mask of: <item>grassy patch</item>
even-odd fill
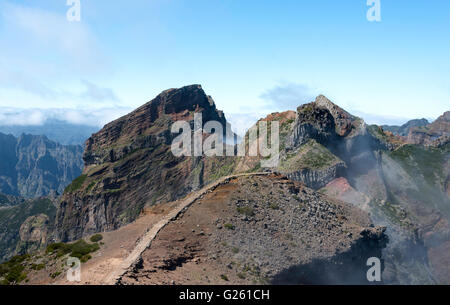
[[[238,278],[243,279],[247,278],[246,277],[245,273],[239,273],[237,274]]]
[[[41,270],[45,268],[45,264],[32,264],[31,269],[37,271]]]
[[[230,230],[234,230],[235,228],[236,227],[232,224],[227,223],[227,224],[224,225],[225,228]]]
[[[293,171],[307,168],[315,170],[322,169],[329,167],[338,163],[340,160],[337,156],[333,155],[327,148],[313,140],[310,140],[309,142],[303,145],[296,151],[288,154],[285,159],[281,161],[279,168],[284,171]]]
[[[69,254],[69,256],[78,258],[80,261],[84,262],[88,261],[91,257],[89,254],[99,250],[100,247],[98,243],[89,244],[83,240],[80,240],[72,244],[58,243],[50,244],[47,248],[46,252],[52,254],[56,253],[57,257],[60,257],[64,255]]]
[[[272,203],[268,206],[272,209],[275,210],[279,210],[279,208],[278,204],[274,203]]]
[[[237,210],[238,213],[243,214],[247,216],[254,216],[254,212],[253,208],[248,206],[243,206],[245,207],[238,207]]]
[[[72,182],[69,186],[67,186],[64,192],[65,193],[72,193],[76,191],[81,188],[88,176],[83,174],[74,180]]]

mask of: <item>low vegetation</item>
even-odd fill
[[[83,174],[74,180],[73,181],[70,185],[66,187],[64,193],[72,193],[76,191],[81,188],[88,176]]]
[[[50,244],[47,248],[46,252],[51,254],[55,254],[59,257],[63,256],[68,254],[69,256],[78,258],[82,262],[88,261],[91,257],[90,253],[97,251],[100,247],[98,243],[90,244],[81,239],[81,240],[71,244],[62,243],[58,243]]]
[[[91,235],[90,241],[94,243],[101,241],[103,238],[104,237],[100,234],[96,234],[92,236]]]
[[[313,140],[312,140],[300,147],[300,149],[294,152],[287,155],[285,159],[281,161],[279,168],[284,171],[293,171],[307,168],[308,169],[314,169],[312,170],[323,169],[329,167],[341,161],[339,158],[334,155],[326,148],[320,144]]]
[[[238,213],[243,214],[250,217],[253,216],[254,216],[254,212],[253,208],[248,206],[243,206],[245,207],[238,207],[237,210]]]
[[[236,227],[232,224],[228,223],[224,225],[225,228],[230,230],[234,230],[235,228]]]
[[[21,256],[16,256],[7,262],[0,264],[0,278],[4,278],[0,282],[1,285],[19,284],[24,281],[27,277],[27,273],[23,271],[26,269],[22,263],[31,257],[28,255],[23,255]]]

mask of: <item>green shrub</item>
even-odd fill
[[[5,278],[9,283],[19,283],[26,279],[26,273],[25,273],[22,271],[26,268],[24,266],[20,265],[14,265],[9,271]]]
[[[231,224],[228,223],[224,225],[225,228],[230,230],[234,230],[235,228],[235,226]]]
[[[238,207],[237,209],[238,213],[243,214],[247,216],[254,216],[254,212],[253,208],[248,206],[243,206],[245,207]]]
[[[84,240],[80,240],[70,245],[71,249],[72,252],[71,252],[70,256],[79,258],[81,260],[82,257],[88,254],[96,251],[100,248],[98,244],[89,244],[84,241]]]
[[[95,243],[101,241],[103,238],[104,237],[100,234],[96,234],[92,236],[91,235],[90,241]]]
[[[72,257],[75,257],[81,260],[82,258],[86,261],[90,259],[91,257],[88,258],[87,255],[100,249],[99,243],[90,244],[82,239],[76,242],[71,244],[59,243],[55,243],[48,246],[46,252],[49,253],[56,253],[58,257],[68,254]]]
[[[222,274],[221,276],[220,274],[221,279],[225,281],[229,281],[228,277],[226,275]]]
[[[88,254],[86,255],[85,255],[80,258],[80,262],[83,263],[85,263],[93,257],[89,254]]]
[[[30,255],[28,254],[24,255],[15,256],[8,261],[9,266],[10,265],[17,264],[21,263],[27,259],[30,258]]]
[[[41,270],[45,268],[45,264],[32,264],[31,269],[37,271]]]
[[[50,274],[50,276],[53,280],[54,279],[63,273],[60,271]]]
[[[56,253],[58,258],[59,257],[71,253],[71,247],[69,244],[61,243],[55,243],[47,246],[46,253]]]
[[[9,272],[9,268],[5,262],[4,264],[0,264],[0,276],[2,276],[8,273]]]

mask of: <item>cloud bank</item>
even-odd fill
[[[69,123],[100,127],[130,112],[132,109],[124,107],[120,108],[109,108],[87,109],[66,109],[62,108],[56,109],[29,109],[7,108],[0,108],[0,125],[9,126],[15,125],[26,126],[44,125],[49,120],[57,120],[64,121]]]

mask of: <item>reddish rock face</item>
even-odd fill
[[[226,121],[222,111],[217,110],[214,102],[211,97],[206,95],[200,85],[193,85],[177,89],[170,89],[163,92],[154,99],[128,114],[108,124],[101,130],[88,139],[83,159],[85,160],[85,166],[100,163],[109,157],[112,147],[117,152],[119,148],[124,149],[133,143],[136,143],[138,137],[143,137],[151,135],[161,138],[165,138],[168,143],[170,136],[170,127],[173,122],[180,120],[190,121],[193,120],[193,112],[202,112],[204,122],[214,120],[219,122],[225,126]]]

